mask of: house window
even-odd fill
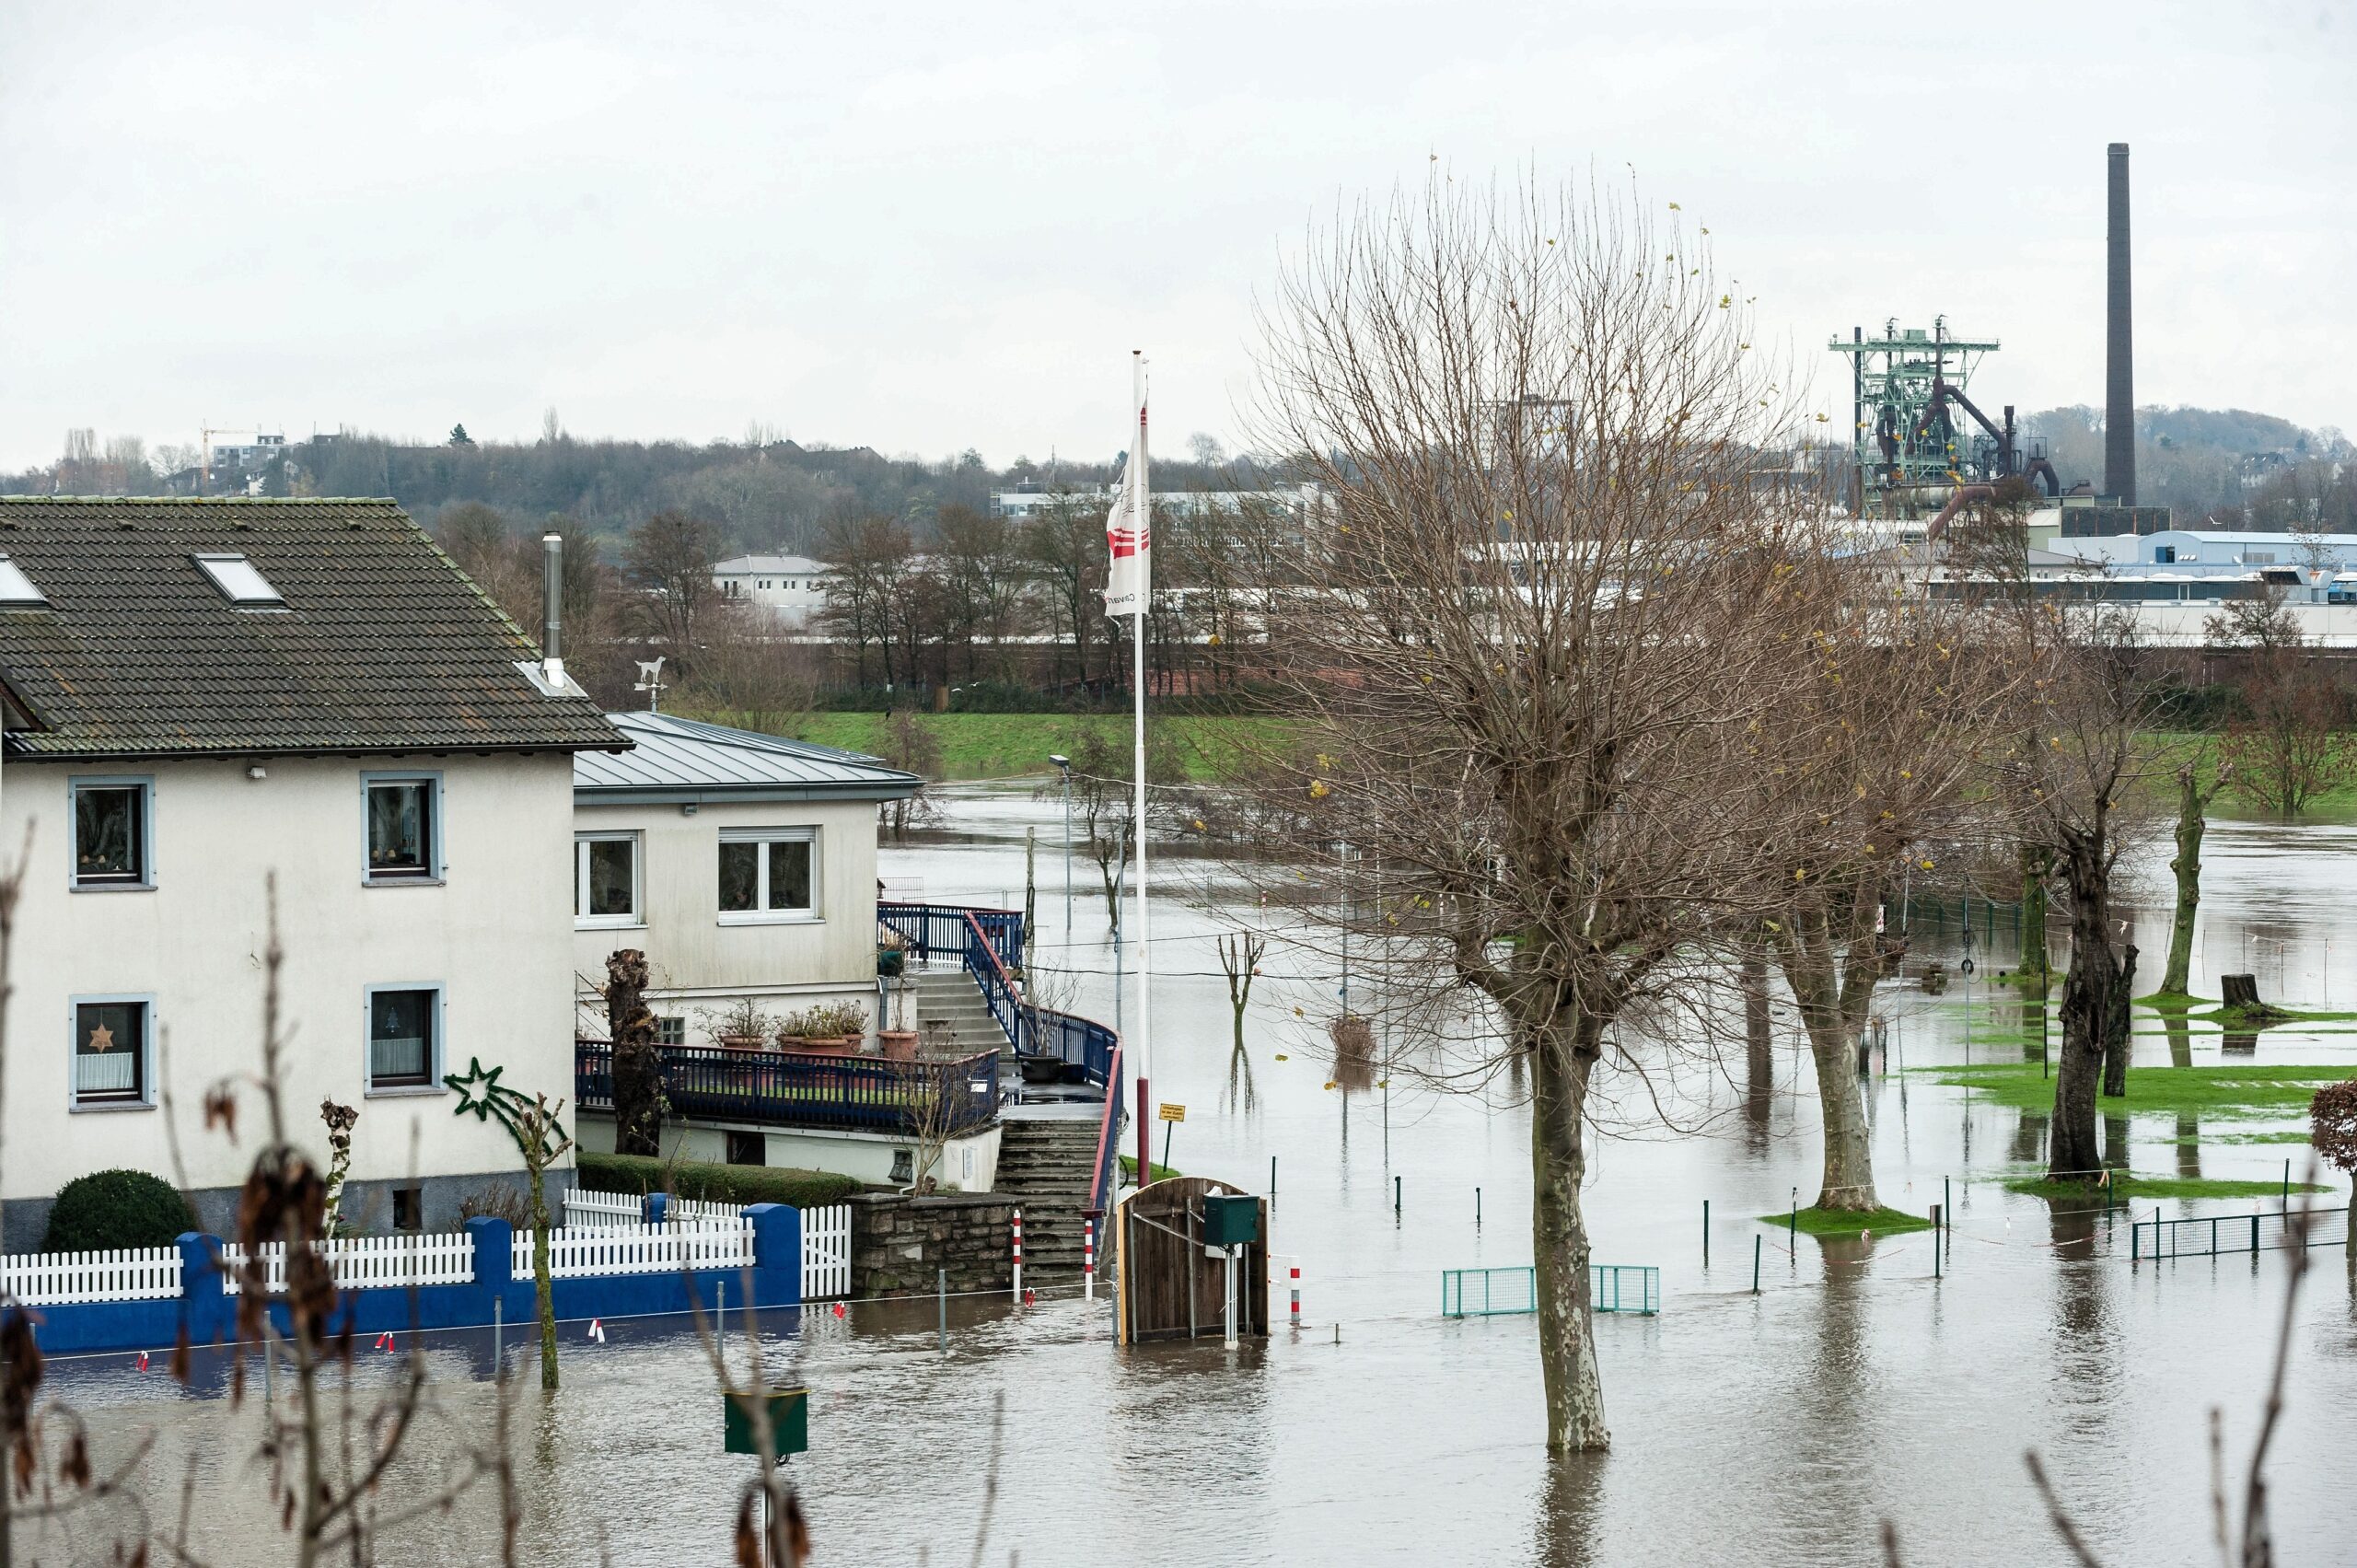
[[[656,1021],[656,1042],[658,1046],[684,1046],[686,1042],[686,1020],[681,1016],[657,1016]]]
[[[440,877],[439,834],[439,779],[434,775],[366,775],[365,780],[365,810],[366,842],[366,878],[373,882],[429,881]]]
[[[151,1005],[145,997],[95,997],[77,999],[72,1004],[74,1036],[73,1104],[76,1107],[145,1106],[147,1102]]]
[[[576,834],[576,924],[585,927],[636,925],[640,923],[636,898],[640,838],[635,832]]]
[[[718,850],[718,907],[723,923],[811,918],[814,914],[816,834],[815,829],[782,829],[774,830],[723,830]]]
[[[395,1232],[418,1233],[423,1232],[423,1185],[395,1187],[392,1191],[392,1225]]]
[[[372,987],[367,995],[368,1038],[368,1092],[435,1087],[435,1073],[441,1054],[442,995],[438,987]]]
[[[78,779],[71,783],[75,840],[74,886],[78,889],[143,888],[151,887],[150,782],[143,779]]]
[[[737,1166],[764,1166],[766,1162],[766,1136],[761,1132],[729,1131],[726,1136],[726,1164]]]

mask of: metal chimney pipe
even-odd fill
[[[543,535],[543,611],[542,660],[544,676],[552,686],[563,679],[561,641],[561,613],[563,585],[563,537],[552,531]]]
[[[2108,145],[2107,303],[2107,317],[2106,492],[2118,497],[2120,505],[2133,506],[2136,501],[2130,220],[2130,145],[2116,142]]]

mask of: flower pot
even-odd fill
[[[759,1034],[721,1033],[714,1037],[718,1045],[725,1049],[739,1051],[760,1051],[767,1044],[764,1038]]]
[[[884,1057],[891,1060],[914,1061],[919,1036],[916,1029],[878,1029],[877,1036],[880,1052]]]
[[[860,1037],[814,1037],[781,1035],[777,1042],[781,1050],[798,1054],[835,1056],[844,1055],[855,1051],[860,1043]]]
[[[906,963],[906,953],[902,949],[878,949],[877,973],[883,978],[898,978],[903,974]]]

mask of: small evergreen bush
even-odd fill
[[[42,1247],[43,1252],[72,1252],[171,1247],[180,1234],[198,1229],[196,1218],[179,1191],[153,1175],[131,1169],[110,1169],[77,1178],[60,1190],[51,1211]]]

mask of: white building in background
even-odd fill
[[[744,555],[717,563],[714,571],[714,581],[727,599],[758,607],[789,628],[805,627],[822,606],[834,569],[824,562],[795,555]]]
[[[572,1098],[574,936],[561,915],[573,879],[572,757],[630,744],[575,687],[543,674],[535,649],[391,502],[0,498],[0,843],[30,847],[12,961],[0,1247],[37,1248],[52,1197],[67,1180],[104,1168],[134,1167],[189,1188],[204,1226],[226,1235],[264,1112],[250,1082],[262,1069],[265,964],[273,917],[284,955],[278,994],[288,1137],[324,1169],[323,1098],[358,1109],[345,1214],[363,1230],[454,1228],[463,1199],[523,1182],[520,1152],[498,1120],[454,1115],[477,1063],[509,1089]],[[207,1089],[239,1085],[240,1143],[205,1126]]]

